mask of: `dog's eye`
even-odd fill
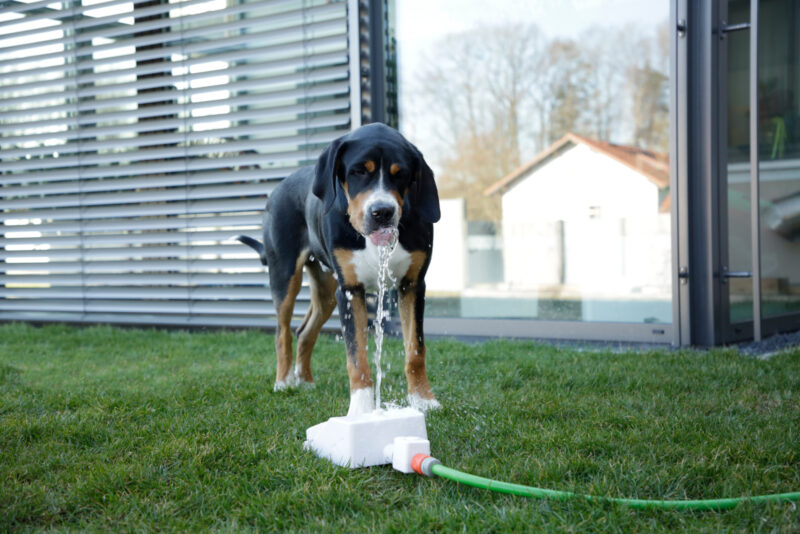
[[[367,170],[363,168],[355,168],[350,171],[351,176],[358,178],[363,178],[367,176],[368,174]]]

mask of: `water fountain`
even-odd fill
[[[338,465],[354,468],[393,463],[398,470],[410,472],[410,459],[416,454],[429,454],[429,449],[424,414],[412,408],[389,407],[384,409],[381,402],[382,366],[384,303],[387,288],[395,282],[389,267],[389,260],[397,244],[396,234],[388,245],[378,247],[379,258],[377,308],[374,324],[375,332],[375,408],[373,412],[356,416],[333,417],[324,422],[307,429],[304,447]]]

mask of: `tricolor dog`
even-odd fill
[[[264,215],[263,243],[242,235],[238,239],[256,250],[268,268],[270,287],[278,318],[276,337],[277,368],[275,390],[312,382],[311,353],[320,331],[337,305],[345,339],[351,398],[348,416],[373,411],[373,382],[368,359],[368,324],[365,294],[376,289],[378,272],[378,247],[388,245],[396,236],[398,242],[390,258],[389,268],[397,290],[405,351],[405,369],[410,404],[425,409],[438,406],[426,374],[423,326],[425,275],[431,258],[434,223],[440,219],[439,200],[433,174],[418,149],[392,128],[377,123],[364,126],[333,141],[320,156],[315,167],[303,168],[282,181],[268,199]],[[310,277],[311,306],[297,330],[296,366],[292,367],[292,337],[290,322],[304,267]]]

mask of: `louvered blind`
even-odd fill
[[[251,250],[229,238],[240,233],[258,236],[266,196],[282,178],[301,166],[312,163],[323,147],[351,126],[351,92],[349,86],[348,4],[323,0],[149,0],[1,1],[0,17],[0,320],[61,320],[85,322],[270,326],[274,318],[264,268]],[[304,314],[309,297],[304,287],[295,313]]]

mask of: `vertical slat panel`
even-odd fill
[[[350,54],[355,47],[348,30],[348,2],[321,0],[133,0],[129,1],[68,0],[6,7],[0,14],[0,254],[0,320],[55,320],[183,325],[270,325],[273,312],[265,270],[251,250],[229,238],[242,233],[259,237],[263,202],[277,183],[299,167],[313,162],[325,145],[351,127]],[[295,313],[304,314],[309,296],[304,289]]]

